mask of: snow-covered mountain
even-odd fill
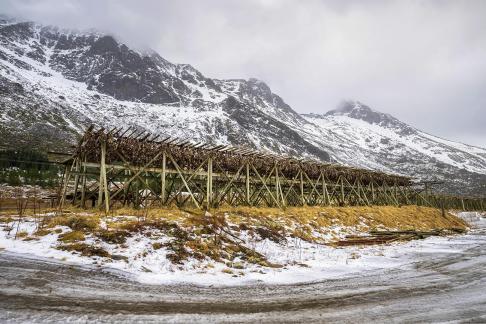
[[[345,164],[410,175],[421,178],[447,179],[449,191],[486,193],[486,150],[441,139],[415,129],[388,115],[376,112],[358,102],[347,102],[337,109],[322,115],[299,115],[263,82],[255,79],[243,80],[239,79],[225,80],[210,79],[188,64],[172,64],[153,51],[139,51],[128,47],[111,36],[92,32],[68,31],[27,22],[19,22],[5,19],[0,21],[0,137],[4,146],[26,145],[59,150],[68,148],[88,124],[110,127],[130,126],[155,133],[168,134],[195,141],[239,145],[285,154],[327,161],[331,159]]]
[[[165,133],[198,141],[242,145],[295,155],[305,155],[325,160],[330,159],[326,152],[311,144],[283,122],[287,118],[302,118],[296,113],[264,83],[255,79],[245,80],[214,80],[205,77],[190,65],[169,63],[156,53],[135,51],[120,43],[110,36],[93,33],[83,33],[61,30],[29,23],[15,23],[3,20],[0,24],[0,93],[2,137],[9,144],[35,144],[45,146],[61,145],[72,142],[88,123],[110,127],[119,126],[133,126],[156,133]]]
[[[313,114],[303,115],[309,122],[318,127],[318,133],[314,127],[306,127],[303,132],[307,133],[305,137],[310,140],[314,138],[325,143],[327,151],[339,162],[388,172],[404,174],[424,180],[438,180],[445,181],[448,190],[455,193],[486,193],[486,149],[446,140],[426,133],[416,129],[402,122],[390,115],[374,111],[362,103],[349,101],[343,103],[338,109],[330,111],[322,115]]]

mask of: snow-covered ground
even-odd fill
[[[51,196],[55,194],[57,190],[53,189],[43,188],[39,186],[28,185],[18,186],[10,186],[6,184],[0,184],[1,199],[2,197],[3,199],[10,198],[14,199],[21,198],[36,197],[39,199]]]
[[[138,282],[150,284],[170,284],[187,283],[201,285],[242,285],[259,283],[272,284],[287,284],[345,277],[369,270],[388,269],[412,265],[418,253],[455,252],[455,248],[451,248],[449,244],[450,237],[433,237],[423,240],[375,246],[335,248],[327,245],[307,242],[297,238],[287,238],[285,243],[279,244],[267,239],[250,243],[252,249],[264,255],[269,262],[284,265],[281,269],[252,265],[229,271],[228,267],[221,263],[206,261],[189,260],[182,265],[172,264],[167,258],[168,251],[164,248],[154,249],[152,243],[157,242],[163,245],[171,239],[156,232],[152,233],[150,238],[142,234],[136,234],[128,238],[124,245],[106,243],[88,235],[85,242],[99,245],[116,258],[112,259],[83,256],[79,254],[55,249],[59,245],[58,236],[71,230],[64,226],[55,227],[59,233],[54,232],[36,239],[26,240],[13,236],[17,231],[18,222],[11,222],[4,225],[0,233],[0,250],[25,254],[41,258],[50,258],[70,264],[88,265],[92,264],[101,268],[117,271]],[[19,224],[18,232],[29,238],[37,226],[33,219],[26,219]],[[474,221],[474,226],[486,226],[486,220],[477,213],[458,213],[459,216],[469,221]],[[336,232],[343,232],[341,228],[336,228]],[[14,227],[10,232],[6,231],[9,227]]]
[[[384,247],[379,269],[362,270],[356,267],[356,263],[369,264],[367,256],[342,263],[341,267],[349,269],[350,273],[328,279],[329,273],[322,265],[321,280],[312,282],[283,285],[256,284],[227,286],[223,285],[187,285],[183,284],[165,285],[144,284],[127,278],[126,273],[86,264],[75,264],[45,257],[6,251],[0,252],[0,322],[5,323],[33,322],[38,323],[65,323],[108,322],[112,323],[155,322],[196,323],[221,322],[253,323],[257,322],[278,323],[303,322],[356,323],[369,322],[378,323],[405,322],[448,323],[452,322],[485,323],[486,316],[486,222],[482,218],[477,222],[478,228],[473,228],[468,234],[429,239]],[[365,247],[362,252],[374,250]],[[389,261],[388,268],[382,267]]]
[[[459,217],[465,221],[469,224],[471,228],[479,228],[484,227],[486,214],[485,213],[475,212],[459,212],[455,214],[455,215]]]

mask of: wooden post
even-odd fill
[[[83,172],[82,183],[81,196],[81,200],[80,204],[81,208],[85,208],[86,188],[86,178],[87,176],[86,171],[87,173],[86,166],[86,158],[85,156],[84,161],[82,166]]]
[[[81,162],[79,158],[77,158],[75,164],[75,179],[73,195],[72,200],[72,204],[74,204],[75,203],[78,190],[79,182],[80,165],[80,161]]]
[[[59,205],[59,211],[62,211],[63,206],[66,199],[67,188],[70,177],[70,168],[66,166],[65,169],[64,178],[64,182],[61,194]]]
[[[305,205],[304,190],[303,173],[302,169],[301,171],[300,169],[300,191],[301,205],[303,206]]]
[[[245,181],[246,191],[246,201],[248,205],[251,205],[250,198],[250,166],[248,161],[246,164],[246,177]]]
[[[465,199],[461,198],[462,210],[465,211],[466,210],[465,207],[464,200]]]
[[[60,208],[60,206],[62,198],[63,191],[66,174],[67,166],[64,166],[64,171],[62,174],[58,187],[56,194],[57,204],[58,208]]]
[[[282,187],[279,179],[279,189],[281,200],[283,210],[284,209],[286,208],[286,200],[282,190]]]
[[[207,172],[207,190],[206,194],[207,208],[209,210],[211,206],[212,202],[212,157],[209,157],[208,159]]]
[[[210,180],[210,187],[209,185],[210,191],[210,206],[212,206],[213,202],[213,160],[214,159],[210,158],[211,164],[210,164],[211,166],[210,171],[211,169]]]
[[[126,184],[131,175],[131,171],[129,170],[125,170],[124,173],[124,181],[123,190],[124,200],[123,205],[125,206],[126,204],[130,205],[129,197],[128,197],[130,186],[130,182],[127,186]]]
[[[284,210],[286,206],[285,198],[282,191],[280,178],[278,170],[278,166],[277,163],[275,167],[276,169],[276,183],[277,199],[281,204],[281,206]]]
[[[105,213],[109,213],[109,197],[107,180],[106,163],[106,141],[101,142],[102,154],[102,165],[101,165],[103,177],[103,183],[105,206]]]
[[[358,183],[360,187],[359,187],[362,193],[362,197],[364,198],[364,201],[367,206],[370,206],[371,205],[364,189],[365,188],[364,186],[360,184],[359,180],[358,179]]]
[[[279,186],[279,181],[278,166],[276,162],[275,164],[275,182],[276,196],[276,200],[279,201],[280,201]]]
[[[108,213],[109,209],[109,199],[107,183],[106,174],[106,141],[102,141],[101,144],[101,156],[100,167],[99,188],[98,203],[98,207],[101,207],[103,202],[103,197],[104,195],[105,207],[105,212]]]
[[[162,205],[165,205],[166,201],[166,153],[164,152],[162,156],[162,162],[161,181],[161,199]]]
[[[376,204],[375,201],[375,195],[374,184],[372,180],[371,183],[371,190],[372,200],[372,204]]]
[[[356,179],[355,183],[356,183],[357,190],[355,190],[357,194],[358,202],[359,205],[363,200],[361,196],[361,187],[359,179]],[[354,190],[354,186],[353,184],[353,188]]]
[[[340,185],[341,193],[341,203],[344,207],[345,204],[345,200],[344,185],[344,180],[342,176],[341,177],[341,187]]]
[[[329,199],[327,189],[325,178],[323,173],[321,171],[322,183],[322,188],[324,201],[324,205],[329,205]]]
[[[98,199],[97,206],[101,208],[103,196],[103,182],[104,184],[103,177],[103,169],[102,165],[104,164],[103,158],[104,160],[104,156],[102,153],[100,165],[99,185],[98,190]]]
[[[139,195],[140,197],[139,183],[138,181],[134,181],[133,183],[134,191],[134,195],[133,202],[135,210],[140,208],[140,202]]]

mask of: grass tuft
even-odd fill
[[[0,223],[4,223],[6,224],[14,221],[14,219],[12,217],[8,216],[0,216]]]
[[[88,244],[84,243],[70,243],[72,244],[67,244],[56,247],[60,250],[75,252],[79,253],[83,256],[93,256],[106,257],[110,257],[110,255],[107,251],[102,248],[98,246]]]
[[[38,229],[37,231],[33,233],[33,235],[38,236],[44,236],[52,233],[52,230],[48,229]]]
[[[66,243],[83,241],[85,240],[85,236],[83,232],[79,231],[70,231],[72,232],[67,232],[63,234],[59,235],[58,241]]]
[[[57,216],[50,219],[48,223],[48,227],[65,226],[69,227],[73,230],[80,231],[88,231],[86,232],[92,231],[98,228],[100,221],[99,217],[94,216],[69,215],[71,216]]]
[[[105,242],[115,244],[122,244],[126,242],[127,237],[129,237],[132,235],[129,231],[125,230],[100,230],[95,233],[95,236],[99,238]]]
[[[16,237],[19,238],[23,238],[28,236],[28,232],[24,231],[20,231],[16,233]]]

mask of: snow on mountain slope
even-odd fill
[[[245,80],[213,80],[205,77],[198,71],[188,64],[172,64],[153,52],[143,53],[130,49],[110,36],[91,33],[64,31],[31,23],[14,23],[4,20],[0,25],[0,86],[2,110],[0,118],[5,121],[2,126],[5,144],[37,144],[47,146],[74,142],[76,135],[89,123],[110,127],[122,125],[199,141],[223,144],[243,145],[264,150],[328,160],[328,153],[308,143],[298,133],[267,112],[290,113],[302,119],[262,82],[255,79]]]
[[[360,150],[371,150],[377,153],[387,151],[396,154],[412,154],[416,152],[437,161],[473,172],[480,173],[486,173],[486,149],[478,148],[445,140],[439,138],[414,129],[398,121],[394,124],[383,125],[379,123],[373,123],[361,118],[355,118],[350,116],[352,112],[344,114],[332,113],[322,116],[308,115],[308,120],[324,129],[332,131],[337,134],[342,134],[349,141],[359,146]],[[358,103],[356,103],[352,111],[361,111],[369,108]]]
[[[317,139],[325,143],[327,151],[338,161],[352,165],[361,166],[414,176],[422,179],[435,180],[446,180],[450,182],[457,182],[457,186],[464,185],[472,180],[480,187],[486,186],[486,149],[445,140],[425,133],[410,126],[387,114],[377,112],[358,102],[345,102],[338,108],[323,115],[309,114],[303,116],[318,128],[307,126],[302,135],[312,141]]]
[[[323,115],[299,115],[263,82],[256,79],[244,80],[240,79],[220,80],[207,78],[189,64],[172,64],[153,51],[137,51],[119,42],[111,36],[92,32],[67,31],[32,23],[0,20],[0,146],[26,146],[60,150],[69,148],[89,124],[107,127],[132,127],[154,133],[209,143],[240,145],[278,153],[327,161],[331,158],[341,163],[427,179],[447,180],[446,190],[457,193],[486,193],[486,150],[441,139],[417,130],[389,115],[377,112],[361,104],[349,102]]]

